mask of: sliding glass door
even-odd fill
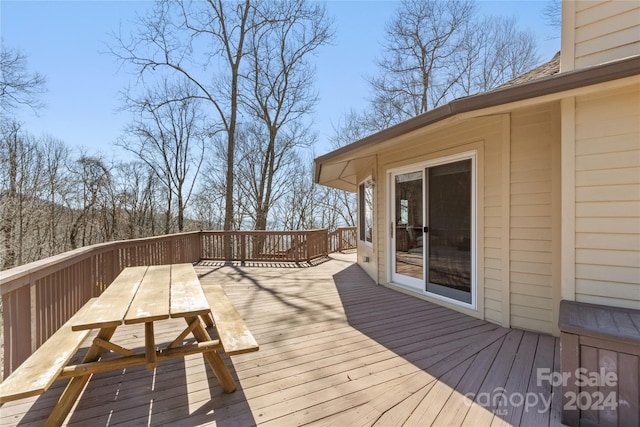
[[[427,192],[427,215],[428,229],[426,234],[428,238],[426,291],[471,304],[471,279],[472,203],[472,160],[468,159],[461,161],[427,168],[428,179]]]
[[[474,161],[472,155],[443,160],[391,175],[392,206],[391,249],[391,281],[424,293],[446,298],[466,304],[473,304],[474,285],[475,203]]]

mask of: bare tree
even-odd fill
[[[518,25],[518,19],[514,17],[489,16],[479,21],[470,22],[464,39],[457,51],[452,66],[457,80],[451,92],[455,97],[466,96],[490,90],[526,72],[538,64],[539,60],[535,35],[529,31],[519,30]]]
[[[395,14],[385,29],[387,40],[382,58],[377,62],[382,75],[369,79],[373,93],[371,106],[378,111],[376,117],[391,117],[390,122],[395,123],[422,113],[439,105],[447,100],[458,77],[451,67],[458,49],[465,39],[466,25],[472,18],[474,11],[474,4],[470,1],[402,0]]]
[[[554,31],[558,31],[561,27],[562,15],[562,0],[547,0],[546,4],[542,12],[548,26],[553,27]]]
[[[146,164],[166,189],[167,195],[165,234],[170,232],[171,207],[174,197],[177,204],[177,227],[180,232],[184,230],[185,210],[193,192],[204,157],[204,147],[205,135],[199,102],[186,85],[171,84],[165,79],[159,88],[148,91],[141,99],[130,100],[130,107],[139,116],[129,128],[128,132],[136,138],[132,141],[126,140],[118,142],[119,146],[133,153]]]
[[[249,34],[247,60],[249,67],[242,81],[244,90],[239,93],[242,104],[248,109],[250,116],[257,119],[257,124],[248,128],[250,150],[244,150],[245,159],[239,166],[248,165],[241,183],[249,180],[251,188],[247,195],[252,198],[255,218],[254,228],[260,230],[266,229],[269,211],[277,197],[275,189],[278,171],[287,163],[289,154],[298,148],[310,146],[314,139],[303,119],[311,113],[317,99],[313,86],[315,74],[310,58],[319,47],[328,43],[332,35],[325,8],[321,4],[302,1],[258,2],[257,13],[269,22]]]
[[[0,111],[7,113],[14,110],[22,105],[29,106],[34,112],[45,106],[40,97],[45,91],[46,80],[44,76],[36,72],[30,74],[27,70],[27,63],[26,56],[19,51],[8,47],[2,42],[0,42]]]
[[[403,0],[386,28],[387,39],[382,58],[378,63],[381,75],[370,79],[372,94],[368,122],[384,128],[422,113],[459,97],[491,89],[535,66],[538,61],[535,37],[529,32],[518,30],[516,18],[489,17],[479,21],[476,17],[475,4],[471,1]]]
[[[102,158],[85,154],[81,154],[69,167],[72,184],[74,188],[73,193],[66,200],[70,217],[69,228],[67,234],[71,249],[99,242],[105,241],[99,234],[100,225],[98,220],[100,212],[106,202],[105,192],[111,181],[111,172]]]
[[[197,90],[196,94],[190,96],[205,100],[212,106],[227,136],[226,163],[225,215],[224,229],[231,229],[233,221],[234,191],[233,167],[234,163],[236,128],[238,120],[238,95],[241,63],[245,55],[245,41],[247,33],[256,26],[255,9],[249,0],[241,2],[228,2],[221,0],[202,2],[159,0],[155,9],[150,15],[139,20],[139,31],[126,40],[121,36],[116,37],[116,47],[110,49],[122,61],[133,65],[141,77],[163,72],[169,76],[178,75],[192,83]],[[207,70],[217,70],[207,76]]]

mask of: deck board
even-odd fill
[[[546,387],[536,388],[535,369],[540,366],[558,370],[558,340],[547,336],[503,328],[374,284],[359,267],[353,264],[354,255],[336,255],[332,261],[310,268],[280,268],[203,265],[195,267],[202,283],[220,284],[236,307],[260,345],[259,352],[223,358],[237,381],[238,391],[225,395],[202,356],[194,355],[161,363],[152,371],[139,367],[94,375],[66,421],[66,425],[173,425],[178,426],[213,425],[272,425],[367,426],[408,425],[517,425],[525,420],[558,425],[559,416],[558,401],[553,405],[551,414],[524,414],[521,407],[502,415],[464,398],[500,387],[522,393],[533,392],[552,393]],[[0,425],[40,426],[62,391],[65,382],[59,381],[44,395],[5,404],[0,407]],[[136,324],[121,326],[112,341],[131,349],[144,347],[143,327]],[[156,323],[156,344],[170,343],[185,327],[181,318]]]

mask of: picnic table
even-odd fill
[[[91,300],[82,308],[4,381],[0,385],[0,403],[44,393],[55,380],[71,378],[49,417],[46,425],[61,425],[81,393],[92,374],[144,364],[149,369],[154,369],[160,361],[202,352],[225,393],[230,393],[236,389],[235,381],[218,353],[219,349],[229,356],[258,350],[258,345],[235,308],[219,285],[202,286],[191,263],[125,268],[100,296]],[[144,323],[144,351],[137,353],[111,340],[118,326]],[[154,323],[172,318],[183,318],[186,323],[185,329],[177,332],[176,338],[162,349],[157,348],[154,335]],[[91,330],[99,330],[81,363],[74,365],[67,364],[90,334]],[[205,327],[215,326],[218,338],[213,340]],[[117,357],[101,360],[102,354],[107,350],[116,353]],[[185,340],[191,333],[197,342],[186,345]]]

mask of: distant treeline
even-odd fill
[[[178,226],[175,197],[147,165],[141,161],[108,160],[103,157],[73,150],[63,142],[50,137],[35,137],[22,130],[17,122],[3,122],[0,126],[0,264],[6,269],[79,247],[109,241],[204,229],[222,229],[224,210],[224,189],[205,180],[195,185],[196,191],[187,205],[182,231]],[[269,229],[290,229],[331,228],[354,223],[355,203],[347,199],[350,195],[313,185],[309,161],[308,166],[299,176],[291,176],[289,191],[280,198],[272,210],[269,220]],[[249,207],[239,198],[236,202],[235,229],[251,229],[254,221]]]

